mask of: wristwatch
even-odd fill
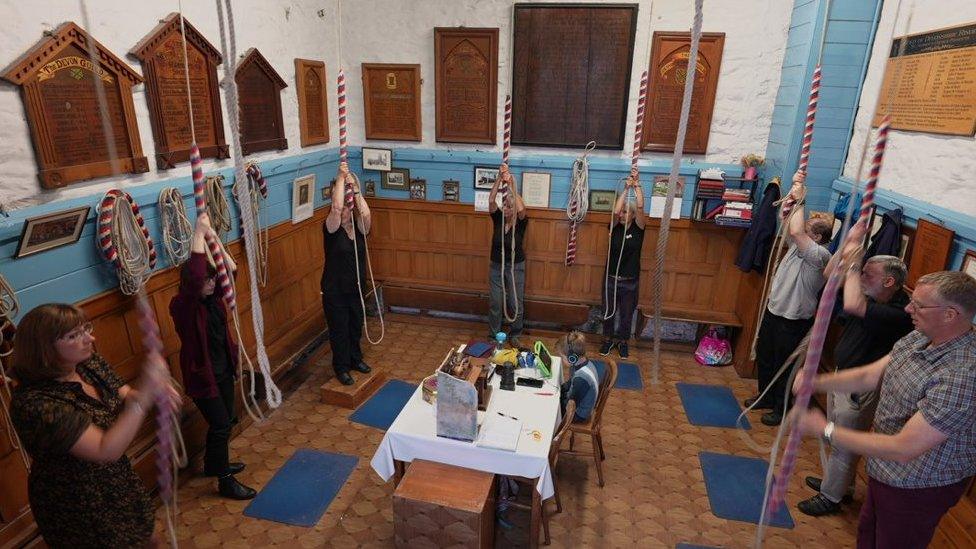
[[[823,431],[822,437],[827,443],[832,443],[832,438],[835,426],[835,423],[831,421],[827,423]]]

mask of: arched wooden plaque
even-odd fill
[[[287,141],[284,135],[280,91],[288,86],[256,48],[251,48],[237,66],[235,77],[238,89],[241,123],[240,127],[243,155],[266,150],[282,150],[287,148]]]
[[[324,62],[295,58],[296,83],[299,111],[301,146],[304,147],[328,142],[330,138],[329,131],[327,94],[328,86]]]
[[[436,142],[478,143],[496,144],[498,57],[498,40],[499,30],[495,28],[435,28],[436,130]]]

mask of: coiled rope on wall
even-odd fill
[[[245,170],[247,177],[244,181],[235,181],[231,191],[238,201],[245,196],[250,202],[250,209],[253,215],[252,224],[257,230],[257,254],[258,260],[256,265],[258,273],[258,279],[263,288],[267,285],[269,271],[268,267],[269,229],[267,222],[261,229],[260,215],[263,210],[262,204],[269,194],[266,181],[259,166],[255,163],[249,163]],[[238,185],[244,185],[245,189],[238,189]]]
[[[19,440],[9,413],[10,404],[12,400],[11,384],[12,380],[6,373],[4,361],[11,354],[13,347],[12,343],[16,330],[14,320],[19,314],[20,306],[14,289],[0,273],[0,390],[0,413],[3,417],[3,424],[11,447],[18,451],[25,466],[26,470],[30,471],[30,460],[28,455]]]
[[[193,229],[187,215],[182,195],[176,187],[166,187],[160,193],[158,199],[158,206],[160,214],[163,247],[172,265],[180,265],[188,259],[190,254]]]
[[[567,242],[565,261],[565,266],[572,266],[575,262],[577,249],[578,227],[584,220],[588,212],[589,204],[588,198],[589,190],[589,184],[588,180],[589,170],[588,153],[595,149],[596,141],[590,141],[586,146],[582,155],[575,159],[572,167],[570,192],[567,203],[567,216],[570,221],[570,229]]]
[[[117,189],[110,189],[104,196],[99,205],[96,237],[99,248],[104,258],[115,267],[121,291],[126,295],[134,295],[140,291],[151,276],[156,263],[156,255],[154,246],[144,219],[137,204],[128,193]]]

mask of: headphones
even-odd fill
[[[571,354],[567,356],[567,359],[571,365],[575,366],[579,360],[579,356],[575,354]]]

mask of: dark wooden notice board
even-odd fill
[[[520,4],[515,6],[512,144],[581,147],[592,140],[603,149],[623,149],[637,12],[637,4],[579,5],[537,4]]]
[[[945,270],[951,251],[954,231],[923,219],[919,219],[916,230],[908,269],[906,284],[909,288],[914,288],[918,279],[925,274]]]
[[[363,63],[361,67],[365,109],[366,139],[420,141],[422,136],[420,103],[421,83],[420,64],[375,64]]]
[[[498,28],[435,28],[436,142],[479,143],[496,144],[497,110]]]
[[[648,97],[643,128],[642,149],[648,151],[673,152],[680,118],[682,98],[689,64],[690,32],[654,32],[649,71]],[[684,153],[695,154],[706,154],[724,43],[724,33],[703,33],[700,41],[688,127],[684,147]]]
[[[19,59],[2,77],[20,87],[38,164],[40,184],[45,188],[60,188],[70,183],[113,174],[108,137],[102,128],[102,109],[97,98],[95,79],[101,80],[118,168],[123,174],[148,172],[148,161],[143,154],[134,112],[132,87],[144,81],[129,66],[98,42],[93,41],[98,62],[94,66],[90,59],[88,45],[89,36],[73,22],[66,22]]]
[[[329,133],[327,95],[327,82],[324,62],[319,61],[295,58],[296,84],[299,110],[301,147],[329,142]]]
[[[241,123],[240,127],[243,155],[266,150],[282,150],[287,148],[287,141],[284,135],[280,91],[288,86],[258,50],[252,47],[237,66],[235,78],[238,89]]]
[[[229,148],[225,140],[216,68],[222,61],[220,53],[189,21],[184,21],[186,30],[186,64],[184,60],[183,42],[179,13],[172,13],[166,18],[129,52],[141,62],[146,78],[146,90],[153,136],[156,144],[156,162],[159,169],[172,169],[177,163],[188,161],[194,132],[202,158],[229,158]],[[191,134],[187,96],[185,66],[189,66],[189,77],[193,111],[193,131]]]

